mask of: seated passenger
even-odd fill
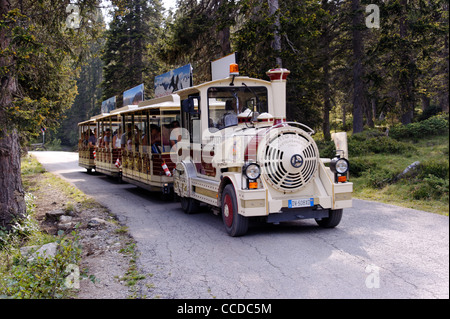
[[[109,148],[109,146],[111,142],[111,131],[108,127],[105,131],[102,141],[103,146],[107,148]]]
[[[91,147],[95,147],[96,145],[97,140],[95,134],[95,129],[94,132],[91,130],[90,131],[88,141],[89,146]]]
[[[174,147],[176,143],[178,143],[181,139],[181,130],[179,122],[175,120],[175,121],[172,122],[171,125],[172,130],[170,134],[170,146],[173,147]]]
[[[236,125],[238,124],[238,118],[236,113],[232,105],[232,100],[227,100],[225,106],[226,113],[224,114],[223,119],[223,123],[224,127],[226,127]]]
[[[123,133],[121,137],[121,146],[124,150],[127,146],[127,142],[128,134],[130,131],[131,133],[132,125],[131,123],[128,123],[126,128],[126,132]]]
[[[157,125],[153,124],[152,123],[150,127],[151,131],[151,147],[152,153],[161,153],[161,151],[159,148],[161,145],[161,136],[160,129]]]

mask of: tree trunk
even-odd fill
[[[375,113],[373,112],[374,98],[370,99],[370,106],[369,103],[367,103],[363,104],[365,105],[366,112],[365,110],[366,118],[366,123],[368,127],[373,128],[374,128],[374,119]]]
[[[448,92],[449,84],[449,60],[448,55],[449,57],[448,33],[444,38],[444,46],[443,55],[445,58],[445,65],[444,80],[444,85],[443,85],[446,89],[440,95],[439,100],[439,104],[443,112],[449,112],[449,90]],[[444,9],[445,7],[448,15],[448,4],[444,2]]]
[[[279,9],[279,4],[278,0],[268,0],[269,2],[269,13],[271,16],[275,14],[276,14],[275,19],[274,26],[273,24],[274,34],[274,38],[272,44],[272,48],[274,49],[276,56],[276,66],[282,68],[283,66],[282,60],[280,55],[281,53],[281,37],[279,33],[280,27],[280,23],[279,16],[277,12]]]
[[[410,61],[409,53],[406,46],[404,46],[401,51],[400,62],[402,69],[400,76],[399,82],[400,92],[401,120],[402,124],[406,125],[412,122],[413,118],[414,108],[413,83],[412,75],[410,70],[405,72],[404,70],[408,70],[408,66]],[[402,12],[399,23],[400,23],[400,37],[402,41],[406,41],[407,35],[407,10],[408,0],[401,0]]]
[[[323,122],[322,127],[325,141],[331,141],[330,124],[330,120],[331,100],[331,96],[329,76],[330,76],[329,71],[329,59],[326,57],[323,69],[324,83],[324,88],[323,95],[324,99],[323,114]],[[329,47],[326,45],[327,53],[329,53]]]
[[[26,212],[26,207],[24,197],[24,191],[22,185],[20,170],[20,146],[18,132],[15,130],[9,132],[0,138],[0,226],[9,229],[13,221],[24,216]]]
[[[6,110],[12,106],[13,97],[17,90],[17,84],[16,80],[12,74],[14,67],[10,67],[14,63],[11,56],[5,55],[0,57],[0,70],[7,66],[10,71],[3,74],[0,80],[0,226],[9,229],[13,220],[24,216],[26,212],[26,207],[24,197],[24,191],[22,186],[20,164],[20,149],[19,136],[17,130],[9,124],[6,118]],[[10,38],[6,26],[0,30],[0,51],[5,52],[10,46]],[[12,9],[9,0],[0,0],[0,21]]]
[[[323,56],[323,97],[324,101],[323,106],[323,121],[322,128],[325,141],[331,141],[330,122],[331,101],[330,78],[330,63],[331,59],[330,44],[332,40],[331,32],[328,18],[323,23],[321,29],[321,56]],[[327,0],[322,0],[321,5],[323,10],[332,14],[331,11],[332,9]]]
[[[364,86],[362,76],[363,78],[363,67],[362,63],[363,53],[362,31],[360,29],[363,21],[363,17],[360,6],[360,0],[352,0],[352,8],[353,16],[352,20],[353,34],[352,45],[353,43],[353,56],[354,60],[353,71],[353,133],[358,133],[363,131],[363,122],[364,100]]]
[[[221,56],[225,56],[229,54],[230,54],[231,50],[230,35],[230,29],[229,25],[218,32],[219,42],[220,40],[221,52]]]

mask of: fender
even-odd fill
[[[177,164],[174,170],[174,192],[180,196],[187,197],[191,197],[191,179],[197,176],[194,164],[189,161],[182,161]]]
[[[227,172],[222,175],[222,177],[221,182],[219,186],[218,195],[218,201],[217,206],[221,208],[221,201],[223,189],[224,189],[226,185],[231,184],[233,185],[236,194],[239,194],[238,190],[241,189],[241,173],[239,172]]]

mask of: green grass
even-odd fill
[[[420,139],[403,139],[397,142],[407,147],[398,152],[375,153],[370,151],[360,155],[353,154],[350,158],[350,165],[354,164],[353,174],[351,169],[350,179],[354,184],[354,197],[362,199],[372,200],[440,214],[448,216],[449,210],[448,168],[449,138],[448,133],[444,135],[424,137]],[[400,180],[395,180],[395,176],[399,174],[409,165],[416,161],[422,162],[418,168]],[[391,139],[389,145],[395,144],[397,140]],[[367,139],[359,143],[366,144]]]

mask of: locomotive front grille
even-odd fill
[[[313,178],[318,168],[318,150],[314,141],[308,134],[303,134],[299,131],[293,132],[284,132],[269,140],[264,149],[261,160],[263,176],[274,188],[283,192],[292,192],[297,191],[309,183]]]

